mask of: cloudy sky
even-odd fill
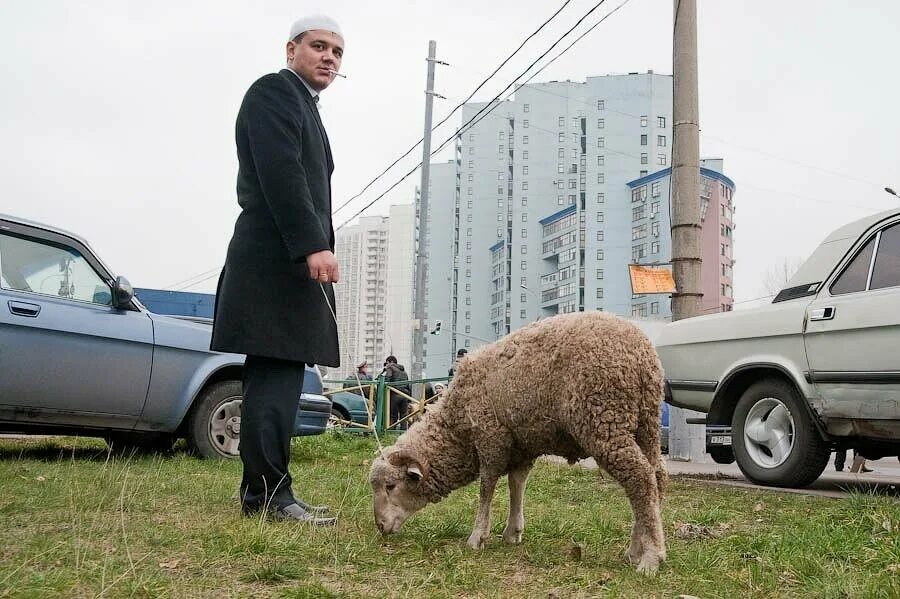
[[[335,155],[335,207],[353,195],[422,135],[425,60],[429,38],[437,41],[439,57],[453,66],[439,68],[435,89],[449,99],[435,103],[435,116],[441,118],[565,0],[479,0],[298,3],[279,0],[143,0],[34,1],[0,0],[0,115],[0,212],[52,224],[84,235],[116,273],[127,275],[135,286],[166,288],[221,266],[236,214],[233,122],[244,91],[256,78],[283,66],[285,37],[292,21],[305,13],[325,10],[341,22],[347,43],[343,70],[350,78],[336,81],[323,95],[323,112]],[[736,181],[735,299],[746,302],[763,294],[768,269],[806,256],[830,230],[847,221],[897,205],[900,201],[881,190],[885,185],[900,189],[900,93],[896,65],[900,50],[900,4],[894,0],[843,1],[839,0],[700,0],[699,11],[701,155],[724,157],[726,174]],[[651,69],[671,74],[672,2],[665,0],[632,0],[542,74],[538,80],[567,79]],[[570,0],[564,11],[474,98],[488,100],[594,5],[598,0]],[[419,150],[334,219],[338,225],[408,171],[422,157]],[[410,202],[416,174],[374,206],[371,213],[385,213],[388,204]],[[623,1],[609,0],[574,33],[582,31]],[[438,142],[452,135],[457,117],[435,133]],[[214,291],[214,276],[189,288],[200,291]]]

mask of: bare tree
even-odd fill
[[[804,259],[794,256],[792,257],[784,257],[768,269],[763,278],[763,288],[766,294],[775,295],[786,287],[789,280],[797,271],[802,264]]]

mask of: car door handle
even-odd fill
[[[16,301],[10,300],[8,303],[9,310],[13,315],[27,317],[37,317],[41,310],[41,306],[40,305]]]
[[[835,307],[825,307],[811,310],[809,314],[809,321],[815,321],[830,320],[834,318],[835,312]]]

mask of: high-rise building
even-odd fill
[[[665,177],[671,162],[672,77],[651,73],[590,77],[584,82],[551,82],[526,85],[517,92],[515,100],[493,105],[474,103],[464,105],[462,123],[475,119],[473,127],[463,130],[457,141],[456,160],[433,167],[426,312],[429,324],[440,319],[449,339],[426,336],[426,374],[443,376],[455,350],[494,340],[527,323],[557,313],[599,309],[630,317],[664,319],[671,318],[670,299],[664,295],[638,296],[632,293],[627,264],[666,264],[671,258],[668,182]],[[724,298],[731,294],[730,245],[726,272],[717,245],[714,254],[704,235],[704,281],[717,281],[714,305],[731,305]],[[719,181],[729,202],[735,186],[721,172],[721,161],[709,164],[702,181]],[[727,224],[729,239],[733,227],[729,215],[715,226]]]

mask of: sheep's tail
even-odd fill
[[[638,423],[636,435],[636,442],[652,467],[654,468],[658,492],[661,502],[665,491],[668,479],[665,463],[662,458],[660,441],[661,431],[661,422],[660,405],[663,395],[662,381],[654,378],[645,388],[638,416]]]

